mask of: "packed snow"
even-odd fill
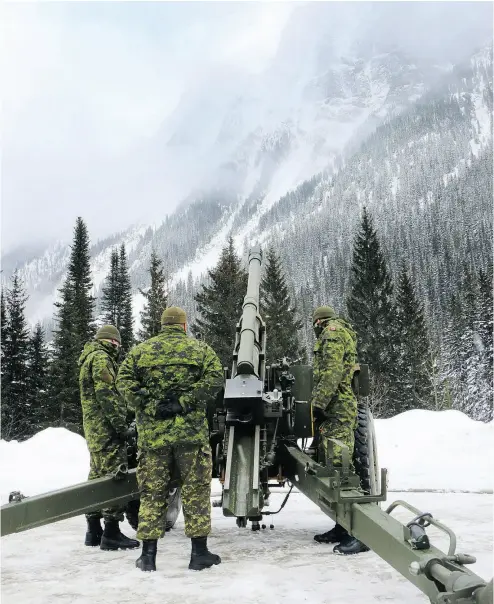
[[[222,565],[201,573],[191,573],[187,568],[191,542],[183,534],[183,514],[179,518],[174,529],[159,542],[156,573],[142,573],[134,567],[138,551],[105,552],[84,546],[85,520],[79,517],[2,538],[2,603],[28,602],[38,604],[58,603],[105,604],[109,602],[159,604],[191,603],[203,604],[235,598],[245,604],[263,602],[345,604],[361,601],[364,593],[366,604],[388,601],[409,604],[425,602],[426,598],[408,582],[372,552],[349,558],[334,555],[331,546],[314,543],[313,534],[329,529],[333,523],[311,502],[295,489],[282,512],[272,518],[275,528],[256,533],[236,527],[234,519],[222,516],[221,508],[212,508],[212,533],[209,539],[210,549],[222,557]],[[403,499],[423,510],[429,511],[455,531],[458,537],[458,551],[478,556],[472,570],[487,580],[492,575],[492,495],[484,493],[492,488],[493,422],[486,424],[474,421],[458,411],[431,412],[415,410],[384,420],[376,420],[376,434],[379,445],[380,464],[390,470],[390,488],[396,490],[485,491],[481,493],[396,492],[389,495],[388,500]],[[62,428],[48,428],[23,443],[0,441],[0,453],[4,460],[0,472],[0,493],[4,504],[10,491],[19,489],[28,496],[84,481],[87,475],[89,458],[84,439]],[[272,493],[270,509],[276,512],[284,498],[286,489]],[[441,533],[428,529],[433,543],[444,550],[448,546]],[[396,517],[403,521],[411,519],[408,511],[396,510]],[[217,481],[212,481],[212,497],[219,495],[220,487]],[[122,529],[129,537],[135,534],[125,522]]]
[[[0,472],[0,498],[2,506],[8,502],[8,496],[11,491],[20,491],[27,496],[31,496],[72,485],[86,480],[89,470],[89,454],[83,437],[63,428],[47,428],[24,442],[0,440],[0,457],[3,461]]]
[[[473,420],[461,412],[455,410],[439,411],[413,410],[398,415],[390,419],[376,421],[375,427],[380,466],[389,469],[389,489],[402,491],[411,490],[433,490],[479,492],[493,492],[494,484],[493,462],[494,458],[494,422],[485,423]]]

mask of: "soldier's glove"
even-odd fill
[[[132,438],[135,438],[137,434],[136,427],[132,426],[127,429],[121,432],[117,433],[116,440],[122,443],[126,443],[126,441]]]
[[[174,392],[169,392],[163,400],[158,403],[155,414],[156,419],[162,420],[169,419],[184,412],[183,408],[180,404],[178,395]]]
[[[134,425],[132,426],[130,426],[126,431],[122,433],[122,436],[126,439],[135,438],[137,434],[136,426]]]
[[[326,415],[325,411],[318,407],[314,406],[313,407],[313,415],[314,419],[318,422],[322,422],[326,419]]]

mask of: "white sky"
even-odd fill
[[[222,69],[221,74],[262,73],[277,51],[283,29],[295,8],[302,5],[306,20],[295,14],[289,28],[292,37],[301,35],[302,48],[308,47],[316,35],[344,37],[349,27],[348,3],[329,3],[271,2],[76,2],[0,3],[0,93],[2,101],[1,186],[2,252],[10,251],[19,245],[61,238],[70,241],[76,217],[81,215],[88,224],[92,241],[129,226],[135,221],[161,219],[180,202],[182,192],[163,172],[159,153],[166,141],[155,135],[179,102],[182,93],[197,83],[202,87],[212,71]],[[492,37],[492,4],[488,2],[384,2],[376,5],[372,23],[363,14],[356,10],[376,41],[389,40],[416,54],[423,48],[426,55],[462,56],[475,43],[485,43],[485,35]],[[296,52],[285,54],[288,69],[301,58]],[[158,151],[149,158],[140,151],[144,150]]]
[[[280,34],[295,3],[150,3],[88,2],[77,5],[66,3],[4,4],[2,12],[1,63],[2,135],[2,250],[7,250],[21,241],[62,236],[70,238],[76,215],[87,216],[93,235],[107,234],[109,228],[98,228],[97,209],[77,195],[78,182],[87,185],[99,167],[109,161],[118,169],[118,159],[142,139],[152,136],[167,115],[176,107],[182,91],[211,65],[226,65],[254,72],[261,71],[277,49]],[[119,228],[135,219],[127,207],[128,218],[117,221]],[[103,220],[113,219],[105,212]]]

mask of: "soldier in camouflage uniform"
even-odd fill
[[[127,413],[125,403],[116,390],[115,381],[118,368],[117,363],[121,342],[120,333],[114,326],[106,325],[99,329],[93,341],[87,343],[79,359],[80,372],[79,380],[84,432],[90,455],[90,465],[89,480],[115,473],[122,464],[127,464],[126,440],[129,433],[127,422]],[[126,549],[139,547],[139,542],[128,538],[120,532],[119,522],[123,520],[123,508],[117,507],[86,514],[88,528],[85,541],[86,546],[98,546],[104,550]],[[106,526],[103,532],[100,521],[102,515]]]
[[[352,460],[354,445],[354,434],[357,424],[357,400],[352,388],[352,380],[357,360],[357,345],[356,334],[347,322],[339,318],[330,306],[316,308],[313,314],[313,325],[317,338],[314,349],[314,386],[312,394],[312,402],[315,415],[322,420],[319,426],[321,455],[327,458],[331,450],[333,451],[333,462],[335,467],[342,466],[342,452],[340,447],[327,439],[333,438],[342,442],[348,447],[350,455],[350,471],[355,472]],[[369,550],[365,545],[353,537],[337,523],[334,528],[327,532],[313,537],[319,543],[339,542],[332,551],[342,554],[354,554]]]
[[[208,402],[214,398],[223,385],[223,373],[219,358],[206,343],[189,338],[186,333],[186,313],[178,307],[170,307],[163,312],[161,320],[162,330],[158,335],[133,348],[120,368],[117,379],[117,387],[136,414],[139,455],[137,477],[141,498],[137,537],[143,540],[142,554],[135,565],[143,571],[154,571],[158,539],[163,535],[166,518],[166,500],[173,467],[177,468],[180,474],[186,535],[191,538],[192,550],[189,569],[200,570],[221,562],[221,558],[207,550],[207,538],[211,528],[210,486],[212,471],[212,458],[206,412]]]

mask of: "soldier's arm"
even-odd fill
[[[211,347],[205,345],[205,351],[203,359],[203,372],[200,380],[194,384],[191,397],[187,397],[187,402],[193,406],[206,409],[208,402],[212,400],[221,389],[224,381],[223,376],[223,372],[220,360]]]
[[[324,332],[320,353],[321,355],[320,367],[321,366],[320,378],[318,383],[314,389],[312,396],[312,404],[325,412],[332,398],[336,393],[344,372],[343,360],[345,351],[345,338],[343,332],[339,330]]]
[[[143,391],[136,374],[135,359],[131,351],[120,366],[116,381],[116,386],[121,395],[124,397],[130,411],[135,412],[138,407],[142,404]]]
[[[117,433],[122,433],[126,431],[127,427],[126,416],[127,412],[124,400],[119,394],[115,385],[115,377],[105,355],[95,355],[92,364],[92,375],[96,399],[101,407],[104,415]]]

